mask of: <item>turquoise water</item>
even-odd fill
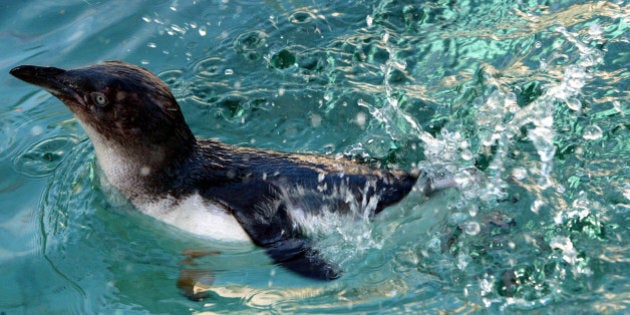
[[[336,1],[44,1],[0,3],[0,277],[0,313],[228,313],[469,313],[473,312],[626,313],[630,305],[630,180],[630,138],[628,118],[630,114],[630,12],[627,1]],[[171,85],[195,134],[235,144],[285,151],[361,156],[404,170],[419,166],[431,172],[456,174],[462,188],[441,193],[425,202],[415,193],[373,221],[330,223],[330,232],[319,241],[324,253],[347,271],[341,279],[328,283],[311,282],[274,267],[259,248],[208,243],[138,214],[124,202],[104,192],[91,144],[68,110],[54,97],[8,75],[9,68],[26,63],[71,68],[114,58],[145,66]],[[181,295],[176,285],[181,270],[196,269],[214,279],[208,299],[194,303]],[[183,253],[191,249],[213,252],[190,265]]]

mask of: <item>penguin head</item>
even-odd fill
[[[118,61],[109,61],[104,63],[68,70],[58,68],[27,65],[18,66],[10,71],[13,76],[45,89],[65,103],[86,130],[94,143],[97,137],[103,138],[98,140],[133,148],[135,146],[177,146],[194,143],[194,137],[187,125],[179,106],[166,84],[155,75],[144,68]]]

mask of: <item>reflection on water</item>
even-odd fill
[[[0,60],[4,80],[0,138],[3,178],[0,182],[2,197],[0,258],[7,271],[0,281],[25,290],[0,289],[0,312],[67,311],[81,313],[124,311],[181,313],[190,311],[233,312],[380,312],[404,313],[536,310],[544,312],[622,312],[627,306],[628,234],[625,225],[630,197],[628,134],[628,8],[623,2],[481,3],[440,2],[314,3],[265,1],[263,5],[236,1],[144,4],[70,2],[66,4],[8,4],[2,9]],[[286,151],[352,155],[393,168],[422,168],[433,174],[453,174],[462,189],[441,193],[428,200],[416,193],[375,219],[336,225],[319,245],[348,272],[332,283],[315,283],[274,267],[259,248],[207,243],[135,213],[125,202],[105,197],[88,140],[63,106],[46,94],[7,77],[9,67],[24,63],[78,66],[109,59],[121,59],[148,67],[170,85],[194,131],[200,137],[215,137],[229,143]],[[181,297],[175,284],[188,249],[219,253],[197,261],[193,269],[214,276],[209,298],[198,304]]]

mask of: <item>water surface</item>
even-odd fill
[[[628,227],[630,200],[629,68],[630,14],[627,1],[335,1],[127,1],[37,1],[0,4],[0,195],[0,313],[183,313],[187,312],[290,313],[469,313],[474,312],[625,313],[630,305]],[[423,168],[431,172],[456,174],[462,189],[444,192],[425,202],[415,193],[373,221],[330,223],[330,233],[319,241],[327,255],[347,270],[341,279],[328,283],[312,282],[273,266],[260,248],[209,243],[138,214],[123,201],[107,193],[99,175],[92,146],[74,118],[57,99],[8,75],[9,69],[23,63],[71,68],[114,59],[141,65],[156,73],[170,85],[196,135],[235,144],[291,152],[352,155],[400,169]],[[211,271],[214,282],[208,299],[196,303],[181,296],[175,284],[182,269]],[[190,267],[183,252],[192,249],[213,252]]]

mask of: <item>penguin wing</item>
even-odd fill
[[[413,187],[418,177],[407,173],[372,170],[363,166],[346,163],[349,167],[335,167],[336,161],[328,161],[318,157],[316,162],[302,160],[304,156],[298,157],[259,151],[245,151],[238,155],[225,155],[227,160],[231,163],[229,168],[214,169],[206,174],[213,174],[205,179],[205,195],[221,203],[230,210],[255,244],[265,248],[270,257],[277,263],[299,274],[313,279],[330,280],[339,277],[341,272],[338,267],[322,257],[297,221],[296,216],[308,220],[309,217],[323,215],[327,212],[348,213],[352,217],[352,209],[363,215],[366,206],[373,207],[369,213],[377,213],[385,207],[402,199]]]
[[[278,197],[277,188],[267,182],[259,181],[251,181],[247,183],[226,185],[213,189],[210,193],[228,208],[256,245],[263,247],[274,262],[303,276],[319,280],[331,280],[340,277],[340,269],[322,257],[318,251],[312,247],[313,243],[296,225],[289,212],[290,210],[287,202]]]
[[[347,213],[350,220],[355,215],[363,215],[367,200],[375,197],[377,202],[369,202],[373,208],[370,213],[376,213],[386,206],[397,201],[406,195],[413,185],[414,179],[410,178],[402,184],[394,184],[373,176],[328,174],[322,178],[303,170],[293,170],[291,177],[286,173],[275,180],[269,178],[265,180],[253,178],[235,181],[216,186],[208,192],[208,196],[212,196],[230,210],[234,216],[248,234],[255,244],[264,248],[275,263],[306,277],[322,280],[331,280],[339,277],[342,273],[337,266],[327,260],[313,247],[314,241],[310,239],[297,221],[296,216],[307,219],[314,216],[324,215],[328,212]]]

